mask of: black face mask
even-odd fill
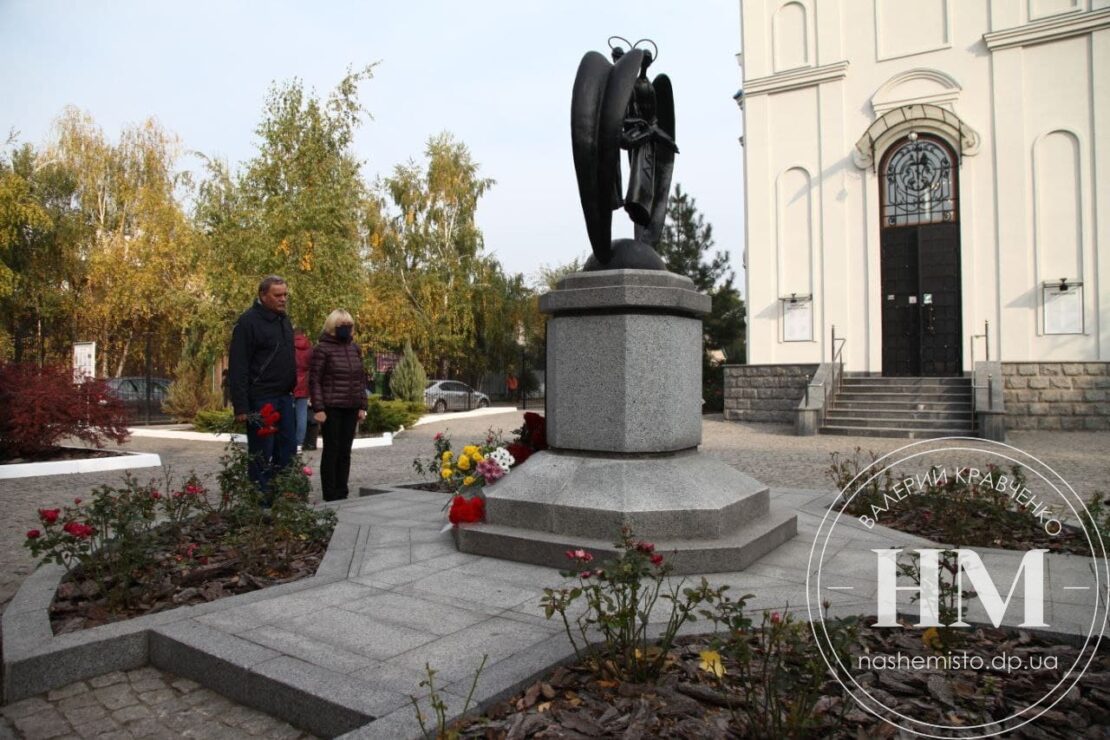
[[[353,327],[349,325],[343,325],[336,327],[335,334],[336,338],[343,342],[348,342],[352,339],[353,333]]]

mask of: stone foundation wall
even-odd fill
[[[727,420],[738,421],[773,422],[793,424],[795,420],[795,410],[804,396],[806,387],[818,368],[817,364],[785,365],[728,365],[724,366],[724,415]]]
[[[1030,429],[1055,430],[1110,430],[1110,363],[1040,363],[1034,362],[1012,363],[1003,362],[1004,396],[1007,428],[1011,430]]]

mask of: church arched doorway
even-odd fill
[[[883,376],[949,376],[962,374],[960,242],[958,195],[958,171],[956,155],[943,139],[932,135],[911,133],[893,144],[883,156],[879,170],[881,214],[882,366]]]

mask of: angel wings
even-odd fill
[[[580,62],[573,90],[571,116],[573,155],[581,202],[594,257],[586,269],[614,269],[619,268],[666,269],[652,248],[657,244],[662,232],[676,152],[673,92],[669,78],[662,73],[649,83],[646,72],[653,60],[652,52],[634,47],[628,51],[614,47],[612,64],[598,52],[588,52]],[[635,225],[634,240],[611,241],[612,211],[623,206]],[[630,172],[627,192],[623,188],[619,158],[621,149],[628,151]]]

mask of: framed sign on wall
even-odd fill
[[[1083,302],[1083,283],[1079,281],[1069,281],[1066,277],[1054,282],[1046,282],[1042,284],[1043,333],[1047,335],[1052,334],[1085,334]]]
[[[813,306],[812,295],[802,295],[793,294],[780,298],[782,335],[782,342],[800,342],[813,341]]]

